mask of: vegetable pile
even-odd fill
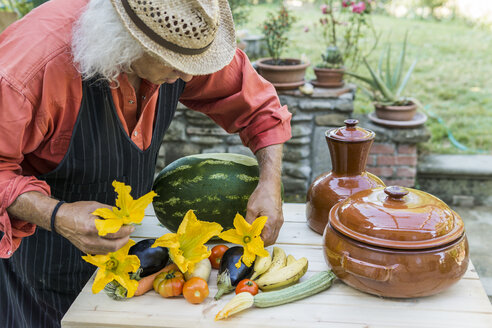
[[[251,225],[238,213],[234,219],[234,228],[224,231],[219,223],[198,220],[193,211],[189,210],[175,233],[167,233],[157,239],[146,239],[136,243],[132,239],[118,251],[104,255],[83,255],[84,260],[99,267],[92,289],[95,294],[104,289],[111,298],[118,300],[142,295],[152,290],[165,298],[172,298],[182,296],[191,304],[201,304],[209,295],[208,283],[212,268],[218,269],[216,301],[224,295],[235,291],[236,295],[232,299],[216,316],[215,320],[221,320],[250,307],[269,307],[299,300],[327,289],[335,277],[331,271],[324,271],[298,284],[297,283],[308,270],[308,261],[304,257],[297,259],[288,254],[280,247],[273,247],[272,253],[266,250],[260,235],[267,220],[266,216],[258,217]],[[100,235],[116,232],[120,227],[127,224],[140,223],[143,218],[145,208],[155,195],[152,192],[135,200],[130,196],[131,187],[115,181],[113,184],[118,195],[114,209],[98,209],[93,214],[100,216],[95,223]],[[210,250],[205,244],[214,236],[239,246],[216,245]]]

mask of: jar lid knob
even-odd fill
[[[360,122],[356,119],[346,119],[344,122],[346,126],[346,128],[353,128]]]
[[[398,186],[389,186],[385,188],[384,191],[387,195],[394,199],[400,200],[409,193],[405,188]]]

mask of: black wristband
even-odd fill
[[[65,203],[65,201],[59,201],[54,208],[52,213],[51,216],[51,222],[50,224],[51,228],[51,232],[56,234],[57,233],[55,229],[55,221],[56,215],[61,205]]]

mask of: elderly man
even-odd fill
[[[244,53],[236,49],[233,22],[227,1],[133,0],[51,0],[8,28],[0,37],[0,206],[0,314],[2,327],[55,327],[95,269],[80,258],[83,253],[100,254],[115,251],[127,243],[133,227],[124,225],[118,232],[101,237],[97,233],[92,213],[95,209],[114,204],[113,180],[123,181],[132,186],[135,198],[151,190],[158,151],[162,138],[172,118],[178,101],[195,110],[205,113],[230,133],[239,133],[242,140],[257,156],[260,167],[260,180],[248,203],[247,221],[265,214],[269,219],[262,235],[267,245],[274,243],[283,221],[280,192],[281,144],[290,138],[290,115],[285,107],[281,107],[273,87],[257,75]]]

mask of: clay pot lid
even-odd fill
[[[420,249],[436,247],[447,244],[456,240],[464,233],[464,224],[458,214],[449,208],[446,204],[436,197],[422,191],[395,186],[370,189],[358,192],[349,197],[345,200],[335,205],[330,213],[330,223],[334,229],[351,238],[361,242],[375,246],[398,249]]]
[[[337,128],[326,131],[326,137],[336,140],[350,142],[358,142],[371,140],[375,137],[375,133],[372,131],[364,129],[360,127],[356,126],[359,122],[358,120],[354,119],[348,119],[344,121],[345,125],[344,127]]]

